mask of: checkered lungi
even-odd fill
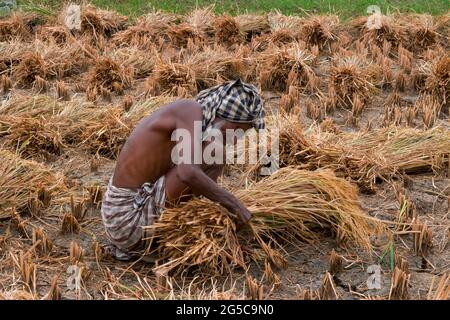
[[[142,239],[148,236],[142,227],[152,225],[159,217],[164,209],[165,197],[165,177],[163,176],[154,183],[145,183],[139,188],[132,189],[128,188],[119,188],[112,185],[111,179],[103,199],[101,213],[107,236],[110,243],[106,246],[108,251],[117,258],[123,260],[129,260],[137,253],[141,252],[147,248],[148,243]]]

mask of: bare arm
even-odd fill
[[[201,106],[197,103],[192,101],[186,101],[183,110],[179,110],[176,118],[177,122],[176,124],[177,128],[189,131],[191,138],[191,159],[190,163],[181,163],[176,166],[176,174],[179,179],[191,189],[194,194],[202,195],[214,202],[219,203],[229,211],[239,216],[243,223],[247,223],[251,217],[249,210],[231,193],[221,187],[203,171],[200,164],[195,164],[194,159],[195,159],[194,150],[203,150],[194,147],[195,143],[200,143],[201,147],[201,141],[194,141],[194,121],[202,121],[202,115]]]

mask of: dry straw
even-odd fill
[[[359,40],[364,44],[373,50],[375,47],[382,48],[385,42],[388,42],[392,48],[396,48],[398,45],[406,42],[406,37],[405,28],[400,25],[393,16],[377,15],[370,17],[360,17],[354,20],[352,24],[359,30],[360,34]],[[373,21],[368,21],[370,19]]]
[[[48,168],[41,164],[35,162],[22,159],[17,155],[4,150],[0,150],[0,156],[2,160],[0,164],[0,218],[6,218],[10,217],[13,208],[19,211],[26,211],[29,197],[37,193],[40,189],[45,188],[52,193],[54,201],[61,197],[67,189],[64,183],[64,177],[60,174],[53,172]]]
[[[14,39],[18,39],[22,41],[29,39],[32,35],[32,31],[33,24],[37,22],[38,17],[32,13],[19,12],[15,12],[7,18],[3,18],[0,21],[0,41],[9,41]]]
[[[339,18],[335,15],[327,15],[325,16],[312,16],[307,18],[303,23],[300,30],[299,37],[302,40],[307,43],[310,48],[317,46],[321,50],[325,49],[330,50],[332,43],[338,40],[337,32],[339,24]]]
[[[242,33],[238,23],[234,18],[228,15],[223,15],[215,18],[213,23],[215,32],[215,39],[216,43],[224,44],[225,45],[230,46],[242,43],[244,39],[244,34]]]
[[[334,63],[330,70],[330,78],[328,87],[328,91],[330,108],[333,109],[337,107],[352,109],[355,107],[355,100],[360,99],[364,106],[370,101],[371,95],[375,92],[374,79],[375,68],[371,65],[356,56],[344,57],[340,56],[334,59]],[[356,116],[359,114],[353,114]]]
[[[258,59],[258,67],[259,79],[262,90],[272,90],[284,92],[288,90],[290,85],[295,85],[304,87],[308,85],[311,89],[316,89],[318,85],[318,79],[312,68],[313,57],[308,50],[303,50],[299,44],[295,44],[290,47],[280,50],[275,49],[265,51]]]
[[[159,243],[159,254],[164,263],[155,270],[164,274],[172,270],[178,272],[188,267],[198,266],[204,272],[222,273],[236,266],[245,268],[246,262],[240,243],[242,237],[256,249],[250,258],[255,260],[268,259],[277,266],[283,266],[286,262],[278,250],[283,251],[284,244],[302,240],[308,241],[317,238],[323,229],[331,229],[342,238],[370,251],[371,247],[369,237],[382,229],[378,221],[368,216],[360,209],[356,189],[348,182],[335,176],[330,170],[311,172],[288,167],[244,190],[239,190],[234,193],[249,209],[253,215],[251,227],[242,234],[236,232],[235,219],[223,208],[219,205],[203,199],[195,199],[182,206],[166,210],[156,224],[146,228],[148,233]]]
[[[312,126],[308,130],[304,130],[298,120],[291,118],[285,118],[283,126],[280,126],[280,161],[287,165],[302,165],[302,167],[313,169],[319,167],[331,168],[340,174],[349,177],[368,190],[374,190],[377,179],[387,179],[404,172],[409,173],[430,170],[438,171],[444,167],[445,157],[450,149],[450,131],[441,126],[425,131],[409,128],[388,127],[366,132],[345,133],[335,134],[320,131],[316,126]]]
[[[117,12],[113,11],[102,10],[90,5],[86,5],[81,8],[81,33],[87,36],[92,37],[93,43],[98,40],[102,37],[109,37],[118,31],[124,29],[126,25],[128,18],[120,15]]]
[[[166,35],[169,28],[175,21],[177,17],[173,15],[160,12],[153,12],[143,16],[138,19],[137,23],[122,31],[116,33],[113,37],[112,42],[120,46],[126,47],[130,46],[145,50],[151,48],[155,42]]]
[[[88,83],[88,90],[96,90],[101,92],[101,89],[105,89],[111,92],[115,92],[118,94],[122,94],[125,89],[131,86],[131,81],[133,73],[132,69],[124,67],[121,63],[109,57],[100,57],[96,62],[94,67],[90,72],[87,79]]]
[[[15,150],[21,153],[23,157],[28,158],[40,155],[60,155],[64,146],[59,131],[59,126],[57,122],[48,121],[43,118],[24,118],[11,116],[9,117],[3,117],[0,120],[0,127],[7,127],[7,129],[1,133],[6,136],[4,146],[10,149]]]

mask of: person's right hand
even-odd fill
[[[249,222],[251,218],[251,213],[243,204],[239,203],[233,211],[237,216],[239,220],[238,221],[238,226],[241,227]]]

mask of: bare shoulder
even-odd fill
[[[201,120],[202,114],[202,107],[198,102],[194,100],[185,99],[181,99],[174,102],[170,105],[171,112],[178,118],[185,120]]]

